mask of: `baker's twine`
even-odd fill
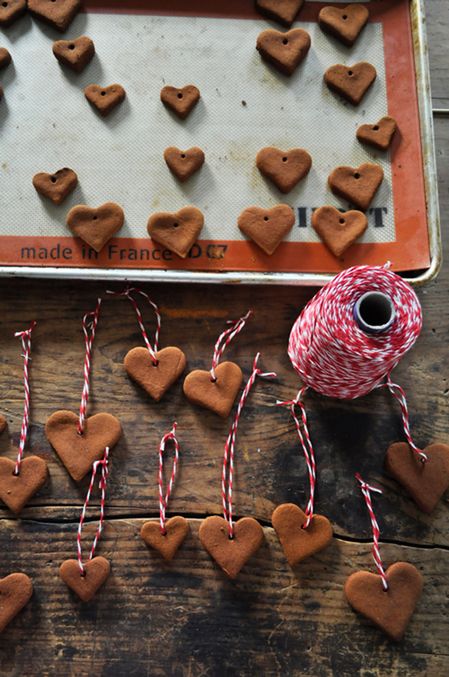
[[[94,462],[92,466],[92,471],[90,483],[80,517],[77,536],[77,557],[81,576],[85,576],[85,568],[83,563],[81,537],[86,514],[94,484],[97,471],[99,466],[101,466],[101,476],[99,486],[101,492],[100,505],[100,515],[97,530],[90,551],[89,560],[93,559],[97,545],[103,529],[105,512],[106,490],[107,480],[109,472],[108,467],[109,447],[105,447],[103,458]]]
[[[176,435],[177,422],[174,422],[171,430],[162,437],[159,448],[159,458],[158,479],[159,497],[160,519],[160,530],[163,535],[167,534],[166,527],[166,508],[174,485],[179,461],[179,451],[180,447]],[[169,481],[164,494],[164,482],[163,473],[165,448],[168,441],[173,441],[174,453],[172,468]]]
[[[105,293],[115,296],[122,296],[128,299],[132,305],[136,314],[137,321],[146,347],[148,349],[152,362],[157,367],[158,363],[157,355],[161,325],[161,316],[157,304],[151,300],[147,293],[138,288],[128,287],[121,292],[116,292],[108,290]],[[156,326],[153,343],[149,339],[147,331],[143,321],[143,317],[137,302],[133,295],[138,294],[145,298],[148,303],[152,308],[156,317]]]
[[[383,588],[386,592],[388,589],[388,584],[380,553],[379,545],[380,531],[372,505],[371,496],[371,491],[382,495],[382,491],[378,488],[369,485],[363,480],[359,473],[355,473],[355,479],[359,482],[361,491],[366,503],[366,504],[370,518],[373,536],[373,540],[372,553],[375,564],[382,581]]]
[[[14,475],[19,475],[20,469],[28,434],[29,423],[30,403],[29,367],[31,356],[31,338],[32,332],[37,322],[32,320],[30,327],[26,330],[17,332],[13,335],[21,339],[22,346],[23,368],[24,400],[24,405],[20,436],[19,448],[14,471]]]

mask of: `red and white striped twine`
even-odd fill
[[[258,352],[254,358],[252,372],[246,384],[237,407],[236,413],[230,429],[228,437],[225,444],[224,452],[221,487],[224,519],[228,522],[229,536],[232,540],[234,533],[232,498],[233,481],[234,469],[235,443],[237,430],[242,410],[249,394],[258,376],[262,378],[275,378],[277,375],[273,372],[262,372],[257,366],[260,355]]]
[[[226,330],[220,334],[215,344],[210,373],[211,377],[211,381],[216,382],[217,379],[215,371],[224,352],[234,338],[244,327],[248,318],[252,315],[252,310],[249,310],[245,315],[237,320],[228,322],[231,326]]]
[[[411,438],[407,405],[404,391],[391,381],[390,374],[403,356],[416,342],[422,327],[422,312],[418,298],[409,284],[386,267],[356,266],[343,271],[319,291],[304,308],[292,328],[289,341],[288,354],[295,369],[304,383],[323,395],[340,399],[353,399],[367,394],[376,388],[387,387],[400,403],[405,434],[412,449],[425,461],[427,457]],[[388,330],[379,334],[367,334],[360,329],[354,318],[354,308],[358,300],[367,292],[381,292],[390,298],[395,310],[395,320]]]
[[[316,481],[316,468],[315,455],[308,428],[306,411],[302,399],[308,387],[301,388],[294,400],[282,402],[278,400],[277,405],[289,407],[296,429],[303,452],[308,470],[310,491],[309,498],[305,512],[306,518],[302,528],[307,528],[310,524],[313,518],[314,510],[314,501]],[[299,406],[301,413],[301,423],[295,413],[295,406]]]
[[[179,459],[179,443],[176,436],[177,423],[175,421],[171,430],[162,437],[159,448],[159,465],[158,476],[159,496],[160,518],[160,529],[162,534],[166,535],[166,510],[169,498],[171,494],[174,485]],[[173,441],[174,449],[174,455],[172,469],[170,479],[164,496],[164,481],[163,477],[164,457],[165,446],[168,441]]]
[[[377,569],[382,581],[382,584],[385,591],[388,591],[388,584],[380,553],[379,546],[380,530],[373,510],[370,492],[375,492],[381,494],[383,493],[379,488],[373,487],[366,483],[362,478],[359,473],[356,473],[355,477],[360,484],[361,491],[365,499],[371,522],[372,527],[373,539],[372,555]]]
[[[135,311],[138,323],[146,346],[149,352],[154,365],[158,365],[157,355],[160,331],[161,327],[161,317],[158,306],[150,298],[145,292],[137,288],[129,287],[122,292],[107,291],[108,294],[127,297],[131,303]],[[143,317],[136,300],[133,296],[132,293],[142,295],[152,307],[156,316],[156,328],[154,336],[153,346],[150,341],[143,321]]]
[[[84,576],[85,572],[82,556],[82,547],[81,542],[82,530],[85,518],[96,476],[98,467],[101,466],[101,476],[99,484],[99,489],[101,490],[100,507],[100,515],[98,525],[91,549],[89,559],[90,561],[94,556],[98,541],[102,533],[105,513],[106,486],[109,472],[108,467],[109,447],[105,447],[103,459],[94,462],[92,466],[92,472],[89,486],[81,513],[78,529],[77,538],[77,544],[78,562],[81,575]]]
[[[83,372],[84,376],[84,382],[80,406],[78,428],[78,434],[82,435],[84,431],[85,421],[87,413],[87,407],[89,398],[92,348],[98,323],[102,299],[98,297],[96,307],[94,311],[88,313],[83,316],[82,325],[84,335],[85,347],[85,355]]]
[[[32,321],[29,329],[15,333],[14,336],[21,338],[22,346],[22,355],[24,360],[23,367],[24,397],[24,404],[21,428],[19,448],[14,471],[15,476],[20,474],[20,467],[22,460],[27,439],[29,423],[30,403],[29,368],[29,364],[31,352],[31,335],[33,330],[36,325],[36,321]]]

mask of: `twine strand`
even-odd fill
[[[19,449],[14,470],[14,475],[19,475],[25,447],[28,435],[30,407],[29,363],[31,359],[31,337],[33,329],[36,325],[36,321],[32,321],[29,328],[27,330],[16,332],[13,336],[21,338],[22,347],[23,367],[24,401],[23,414],[20,435]]]
[[[121,292],[115,292],[109,290],[105,293],[116,296],[122,296],[128,298],[134,309],[145,345],[148,350],[154,365],[157,366],[158,362],[157,355],[161,325],[161,316],[157,304],[152,301],[146,292],[138,288],[128,287]],[[153,309],[156,317],[156,328],[153,343],[152,345],[149,339],[148,334],[143,321],[143,317],[137,302],[133,295],[134,294],[139,294],[146,299],[149,304]]]
[[[359,473],[356,473],[355,478],[359,482],[362,493],[364,497],[369,514],[371,522],[373,537],[372,555],[377,569],[382,581],[384,591],[388,590],[388,584],[380,553],[379,545],[380,531],[372,505],[370,492],[383,493],[380,489],[369,485],[362,478]]]
[[[248,319],[252,314],[252,310],[249,310],[246,314],[237,320],[228,322],[231,326],[220,334],[215,344],[211,369],[210,368],[211,381],[216,382],[217,379],[215,371],[222,357],[224,352],[234,338],[244,327]]]
[[[160,529],[162,534],[166,535],[166,510],[169,498],[173,488],[176,476],[179,460],[179,443],[176,436],[177,423],[174,422],[171,430],[162,437],[159,448],[159,466],[158,475],[159,497],[160,519]],[[174,455],[170,479],[164,496],[164,481],[163,477],[164,457],[165,446],[168,441],[172,441],[174,448]]]
[[[85,576],[85,569],[82,557],[82,548],[81,539],[83,526],[92,491],[93,489],[98,467],[101,466],[101,476],[99,484],[99,489],[101,490],[100,507],[100,515],[97,528],[90,551],[89,560],[93,559],[97,545],[103,529],[105,510],[106,490],[107,480],[109,472],[108,467],[109,447],[105,447],[103,459],[94,462],[92,466],[92,471],[90,483],[80,517],[77,536],[77,548],[78,562],[81,576]]]
[[[84,381],[80,406],[78,426],[78,434],[82,435],[84,432],[85,422],[89,397],[90,385],[91,361],[92,349],[98,323],[102,299],[98,297],[96,307],[94,311],[88,313],[83,316],[82,324],[85,346],[85,355],[83,371]]]

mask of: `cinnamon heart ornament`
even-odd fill
[[[290,566],[294,567],[301,561],[325,548],[332,541],[333,533],[329,520],[324,516],[315,514],[307,528],[303,527],[307,519],[305,513],[295,504],[289,503],[280,505],[274,511],[272,517],[272,525],[276,532]]]
[[[28,0],[28,8],[31,14],[37,18],[42,20],[63,33],[68,27],[81,7],[81,0]]]
[[[84,90],[85,97],[94,107],[102,117],[106,117],[125,99],[126,95],[125,89],[119,84],[115,83],[105,87],[95,84],[88,85]]]
[[[66,167],[56,171],[52,174],[44,172],[40,172],[34,175],[32,182],[35,189],[38,193],[47,198],[57,205],[61,204],[66,198],[75,188],[78,182],[77,174],[71,169]]]
[[[126,355],[124,361],[124,365],[128,375],[150,395],[155,401],[159,401],[165,393],[178,379],[186,367],[186,358],[184,352],[177,347],[170,346],[156,352],[155,354],[157,365],[153,360],[147,348],[143,347],[136,347],[130,350]]]
[[[180,88],[168,85],[163,87],[160,93],[161,101],[176,114],[179,118],[184,119],[189,115],[200,99],[200,90],[195,86],[190,84]]]
[[[167,561],[171,561],[181,545],[189,533],[189,523],[183,516],[175,516],[166,521],[165,526],[165,533],[161,532],[160,521],[148,521],[144,523],[140,533],[141,537],[148,546],[158,551],[163,558]]]
[[[166,212],[158,212],[149,217],[147,228],[149,234],[152,239],[176,254],[181,258],[186,258],[191,248],[198,238],[204,224],[204,218],[202,212],[194,206],[187,206],[174,213]]]
[[[45,431],[47,438],[71,476],[75,481],[79,481],[91,470],[93,462],[102,459],[106,447],[112,448],[120,438],[122,431],[119,420],[108,413],[99,413],[85,419],[84,431],[81,436],[78,432],[79,417],[71,411],[61,410],[52,414],[47,421]]]
[[[67,225],[75,236],[79,237],[97,252],[101,251],[105,245],[118,230],[123,226],[124,220],[124,213],[121,207],[117,203],[107,202],[97,208],[92,208],[86,205],[75,205],[69,212],[67,216]]]
[[[231,579],[235,579],[246,562],[256,553],[263,543],[264,535],[262,527],[254,518],[248,517],[241,518],[234,525],[234,537],[230,540],[227,520],[218,516],[210,516],[202,522],[199,531],[199,537],[203,546],[209,554]]]
[[[215,368],[216,379],[213,380],[209,371],[201,370],[195,370],[189,373],[184,380],[183,389],[185,395],[192,403],[209,409],[220,416],[224,418],[228,417],[241,386],[243,377],[241,369],[237,364],[228,361],[220,364]]]
[[[293,29],[287,32],[281,32],[273,29],[269,29],[262,32],[257,38],[256,47],[262,58],[275,66],[282,73],[288,75],[292,75],[296,68],[305,58],[310,48],[311,42],[309,34],[302,29]]]
[[[421,510],[429,515],[435,508],[442,496],[449,487],[449,446],[444,444],[431,444],[424,451],[428,458],[427,462],[422,462],[421,458],[414,452],[408,443],[393,443],[388,449],[385,460],[385,469],[396,481],[404,487]]]
[[[274,20],[288,27],[293,23],[297,14],[304,4],[304,0],[256,0],[256,9],[269,18]]]
[[[384,151],[388,149],[397,128],[397,124],[394,118],[388,116],[384,116],[375,124],[365,124],[360,126],[357,130],[356,136],[359,141],[372,146],[380,150]]]
[[[266,254],[271,255],[290,231],[295,222],[295,215],[292,209],[287,205],[281,204],[269,209],[265,209],[255,206],[245,209],[240,215],[238,219],[238,226],[242,233],[254,241]]]
[[[340,64],[332,65],[325,73],[324,80],[328,87],[344,98],[353,105],[358,105],[362,100],[369,89],[373,84],[377,76],[377,72],[373,65],[367,62],[360,62],[351,66]]]
[[[384,174],[381,166],[373,163],[365,163],[356,168],[345,166],[337,167],[330,175],[328,181],[330,187],[333,193],[352,203],[363,211],[367,210],[383,180]]]
[[[95,47],[93,42],[88,36],[81,36],[72,40],[58,40],[53,43],[53,54],[60,63],[78,73],[82,72],[87,65],[92,59],[95,53]]]
[[[170,170],[181,182],[184,182],[200,169],[203,164],[205,159],[204,152],[198,147],[193,147],[186,150],[181,150],[176,147],[168,147],[164,152],[164,159]]]
[[[27,0],[5,0],[4,2],[0,2],[0,27],[6,27],[10,26],[13,22],[25,13],[27,8]]]
[[[359,571],[352,574],[346,581],[344,591],[346,598],[354,610],[369,619],[393,640],[400,641],[404,635],[422,591],[423,581],[421,574],[413,565],[405,562],[396,562],[387,569],[386,578],[388,585],[388,590],[383,589],[381,576],[365,571]]]
[[[33,587],[31,579],[25,574],[21,573],[13,573],[1,579],[0,580],[0,634],[13,619],[25,606],[29,601],[33,593]]]
[[[286,151],[273,147],[265,147],[259,151],[256,157],[256,165],[260,172],[267,178],[274,183],[277,188],[283,193],[289,193],[309,172],[312,165],[312,158],[306,150],[298,148],[291,149]]]
[[[322,30],[332,35],[348,46],[352,46],[365,26],[369,18],[369,11],[364,5],[358,4],[353,4],[342,8],[330,6],[322,8],[319,14],[318,21]]]
[[[363,212],[352,210],[345,212],[341,212],[333,206],[324,206],[315,210],[312,215],[312,225],[326,246],[336,257],[340,257],[366,230],[368,223],[366,215]]]
[[[36,455],[23,458],[20,463],[19,474],[15,474],[15,462],[6,458],[0,458],[0,498],[14,514],[19,514],[32,496],[45,484],[48,476],[48,470],[46,462]]]
[[[11,56],[9,52],[6,48],[0,47],[0,69],[6,68],[11,62],[12,61]]]
[[[81,574],[78,561],[74,559],[67,560],[62,563],[59,570],[59,575],[69,588],[75,592],[83,602],[87,602],[91,600],[99,589],[106,581],[110,573],[110,564],[103,556],[97,556],[90,560],[84,564],[84,575]]]

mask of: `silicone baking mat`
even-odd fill
[[[146,0],[112,4],[98,1],[85,3],[86,11],[75,19],[64,38],[87,34],[95,41],[96,56],[80,76],[61,68],[52,53],[52,41],[61,35],[26,17],[4,32],[0,40],[12,53],[14,66],[3,72],[4,99],[0,103],[0,265],[106,268],[294,272],[333,272],[357,263],[383,264],[389,258],[395,270],[423,269],[430,265],[417,98],[408,0],[366,2],[372,17],[354,48],[347,49],[321,31],[316,20],[323,3],[307,1],[295,25],[309,31],[313,44],[307,57],[291,78],[282,75],[262,61],[254,46],[259,33],[271,25],[254,10],[251,0],[197,2]],[[386,177],[369,210],[369,226],[362,239],[339,261],[320,243],[310,224],[313,209],[324,204],[348,207],[328,190],[327,176],[339,164],[355,166],[368,160],[381,163]],[[147,235],[146,222],[154,211],[174,211],[190,203],[200,208],[206,217],[201,237],[185,261],[154,243]],[[99,255],[71,235],[64,222],[69,208],[78,202],[94,206],[111,200],[123,205],[127,223]],[[283,202],[293,206],[297,224],[271,258],[242,236],[237,226],[237,217],[247,205],[271,206]],[[281,194],[259,174],[254,162],[258,149],[267,146],[307,148],[314,161],[310,175],[286,196]],[[378,78],[360,106],[354,108],[330,92],[323,82],[323,72],[334,63],[352,64],[365,59],[377,68]],[[65,165],[76,170],[80,186],[59,208],[38,196],[30,181],[37,171],[53,171]],[[171,144],[183,149],[197,144],[204,150],[207,162],[186,184],[177,183],[163,160],[163,150]],[[372,152],[355,140],[358,125],[376,121],[387,113],[396,117],[400,129],[388,154]],[[160,89],[166,84],[180,85],[195,83],[202,93],[199,104],[185,122],[179,120],[160,103]],[[84,98],[83,89],[90,82],[107,85],[117,81],[126,88],[127,98],[107,119],[99,117]]]

